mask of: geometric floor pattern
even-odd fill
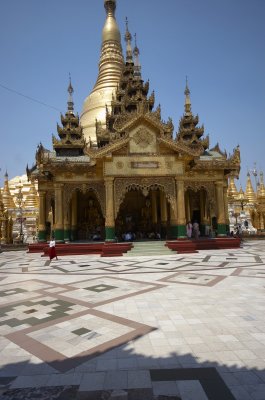
[[[47,399],[102,398],[208,400],[245,400],[265,400],[265,246],[263,241],[246,241],[240,249],[203,251],[193,254],[177,254],[158,256],[101,258],[96,255],[62,257],[51,262],[37,254],[28,254],[23,251],[0,253],[0,399]]]

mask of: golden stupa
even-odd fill
[[[104,128],[105,124],[106,112],[106,107],[110,106],[112,99],[115,94],[120,78],[124,63],[121,44],[121,35],[115,18],[116,0],[105,0],[104,4],[106,12],[106,20],[102,32],[102,39],[101,54],[99,64],[99,71],[96,83],[90,95],[85,99],[82,112],[80,118],[80,123],[83,128],[84,137],[87,141],[91,141],[92,145],[97,145],[95,122],[101,123]]]

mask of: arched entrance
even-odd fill
[[[170,218],[169,205],[164,193],[161,189],[157,187],[146,190],[143,192],[140,188],[132,187],[126,193],[120,206],[115,223],[115,232],[118,240],[125,240],[129,238],[128,233],[135,240],[147,239],[152,240],[163,238],[166,238]]]
[[[90,190],[84,193],[77,190],[77,240],[104,240],[104,220],[99,202],[93,190]]]
[[[194,188],[192,187],[188,187],[185,194],[186,214],[187,221],[195,222],[199,222],[201,235],[209,236],[210,231],[212,227],[210,207],[209,195],[205,187],[198,187]]]

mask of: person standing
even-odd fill
[[[56,244],[55,239],[53,236],[51,240],[49,243],[49,254],[50,262],[53,258],[57,258],[55,259],[58,260],[55,247]]]
[[[192,227],[193,229],[191,221],[188,221],[187,225],[186,226],[186,232],[188,239],[191,239],[192,235]]]
[[[193,224],[193,234],[195,239],[197,240],[199,237],[200,233],[199,229],[199,225],[197,221],[196,220]]]

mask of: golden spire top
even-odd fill
[[[128,63],[132,63],[133,61],[132,52],[131,41],[132,37],[130,31],[129,33],[128,24],[128,19],[126,16],[126,30],[124,38],[126,43],[126,62]]]
[[[248,171],[247,176],[247,181],[245,195],[246,193],[246,198],[248,199],[249,203],[254,203],[256,199],[255,193],[253,188],[250,176],[250,174]]]
[[[71,76],[69,72],[69,82],[68,91],[69,95],[67,105],[68,103],[68,111],[72,113],[74,112],[74,104],[73,100],[72,95],[74,91],[71,83]]]
[[[116,41],[120,43],[121,41],[121,37],[120,33],[115,17],[116,1],[114,0],[104,0],[104,5],[106,10],[107,16],[104,27],[102,33],[102,42],[109,41]]]
[[[233,175],[232,177],[231,175],[229,184],[228,189],[228,196],[235,199],[238,195],[238,192],[235,184],[234,177]]]
[[[141,79],[141,65],[139,60],[139,56],[140,52],[138,47],[137,46],[136,33],[134,34],[135,42],[135,46],[133,50],[134,60],[135,71],[134,74],[136,78]]]
[[[185,115],[190,115],[191,113],[191,108],[190,91],[188,85],[188,80],[186,75],[186,85],[184,93],[185,95]]]

